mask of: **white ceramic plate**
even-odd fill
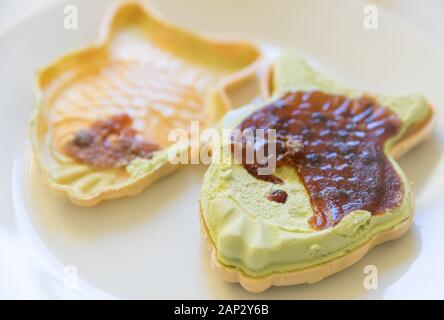
[[[262,294],[249,294],[238,285],[224,283],[210,267],[208,253],[200,238],[197,205],[198,194],[205,166],[190,166],[158,182],[136,197],[111,201],[92,208],[82,208],[54,196],[41,184],[29,148],[27,123],[33,110],[32,81],[35,70],[65,52],[92,42],[96,38],[101,17],[110,3],[105,0],[69,2],[79,8],[79,30],[63,29],[63,5],[54,6],[24,22],[0,36],[0,102],[2,113],[0,120],[1,147],[0,168],[0,297],[55,298],[91,297],[96,298],[282,298],[444,298],[444,258],[442,247],[444,240],[444,209],[442,193],[444,189],[444,123],[443,56],[436,47],[402,22],[379,9],[379,30],[365,30],[362,23],[365,2],[353,0],[330,1],[326,0],[243,0],[208,1],[204,0],[159,0],[151,2],[167,17],[178,24],[206,34],[249,39],[282,47],[292,47],[314,60],[328,73],[352,86],[386,92],[421,91],[440,109],[438,125],[433,136],[402,159],[401,165],[413,183],[417,206],[414,225],[402,239],[379,246],[354,266],[317,284],[271,289]],[[378,271],[378,290],[366,290],[363,285],[365,265],[375,265]],[[63,285],[75,283],[71,266],[75,266],[80,279],[76,290]]]

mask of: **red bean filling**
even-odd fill
[[[154,152],[161,149],[157,144],[143,140],[137,136],[137,132],[131,128],[132,120],[128,115],[123,114],[114,116],[106,120],[99,120],[92,124],[90,128],[76,132],[73,138],[66,143],[65,148],[65,152],[79,163],[83,163],[99,169],[114,168],[124,166],[128,164],[134,159],[138,157],[148,159],[152,158]]]
[[[285,203],[287,199],[288,195],[285,191],[281,190],[278,189],[271,192],[267,197],[268,200],[273,201],[279,203]]]

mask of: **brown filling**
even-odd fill
[[[80,163],[87,164],[95,168],[103,169],[120,167],[128,164],[134,159],[138,157],[148,159],[152,158],[154,152],[161,149],[156,143],[143,140],[137,136],[137,132],[131,128],[132,120],[127,114],[121,115],[117,115],[105,120],[99,120],[92,124],[90,128],[76,132],[73,138],[67,142],[64,149],[66,153]]]
[[[268,200],[273,201],[279,203],[285,203],[287,199],[288,195],[285,191],[281,190],[277,189],[279,190],[275,190],[268,195],[267,198]]]
[[[400,127],[400,121],[394,113],[380,105],[370,97],[363,97],[352,99],[344,96],[332,95],[317,91],[291,93],[255,112],[238,125],[240,130],[251,129],[275,129],[277,137],[276,146],[276,167],[286,164],[295,167],[309,194],[315,214],[308,220],[315,229],[322,229],[336,225],[346,214],[356,210],[367,210],[374,214],[379,214],[399,205],[402,195],[402,184],[399,177],[383,151],[385,141],[397,133]],[[244,168],[252,175],[259,179],[276,184],[282,184],[283,180],[273,175],[258,175],[258,169],[267,165],[258,163],[255,156],[253,164],[246,164],[246,158],[242,157]],[[242,147],[246,148],[247,143],[243,140]],[[268,199],[274,201],[274,196],[269,195]]]

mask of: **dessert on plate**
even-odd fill
[[[36,79],[36,110],[31,122],[31,140],[33,153],[44,181],[51,189],[80,205],[94,205],[104,200],[135,194],[179,166],[170,161],[169,156],[189,151],[189,143],[170,141],[169,134],[177,128],[189,132],[191,121],[199,121],[201,128],[210,127],[223,116],[217,124],[218,130],[229,130],[229,139],[212,152],[223,156],[211,164],[205,175],[199,201],[202,234],[211,251],[211,262],[227,282],[238,282],[248,291],[259,292],[271,287],[315,282],[350,266],[364,256],[373,246],[399,237],[409,229],[413,216],[413,198],[408,179],[395,160],[425,138],[432,128],[435,110],[422,95],[414,94],[396,96],[368,93],[338,84],[316,70],[296,54],[288,53],[270,64],[259,89],[266,99],[252,102],[235,110],[227,92],[235,91],[256,77],[265,62],[259,49],[248,43],[211,40],[174,26],[161,18],[144,4],[137,2],[121,2],[110,10],[102,26],[101,34],[96,44],[63,56],[38,72]],[[246,131],[253,133],[249,138],[241,135]],[[252,157],[247,156],[250,149],[254,152]]]
[[[66,54],[38,72],[36,79],[36,111],[31,121],[31,138],[34,156],[40,167],[43,179],[50,188],[80,205],[93,205],[103,200],[134,194],[178,167],[168,161],[168,151],[181,152],[187,148],[186,143],[176,144],[168,140],[168,133],[173,129],[189,130],[191,120],[198,121],[203,128],[208,126],[220,115],[212,113],[214,109],[222,113],[231,107],[225,94],[217,95],[217,108],[207,108],[214,97],[214,92],[224,88],[224,83],[239,82],[253,74],[260,59],[260,51],[249,43],[220,41],[204,38],[166,22],[145,5],[138,2],[121,2],[110,10],[102,26],[100,38],[96,44],[77,51]]]
[[[227,282],[238,282],[248,291],[259,292],[271,287],[316,282],[353,264],[365,255],[372,247],[385,241],[397,238],[406,232],[411,224],[413,215],[413,198],[408,179],[395,160],[424,138],[432,128],[434,110],[423,96],[416,94],[398,96],[371,94],[348,88],[329,79],[293,53],[286,53],[271,65],[266,81],[270,96],[265,102],[253,103],[227,113],[221,121],[220,128],[232,130],[232,136],[219,152],[232,160],[212,163],[205,175],[199,203],[203,237],[210,247],[212,264]],[[276,171],[265,173],[261,172],[269,163],[254,156],[248,161],[246,154],[248,146],[258,150],[271,144],[270,136],[259,137],[257,129],[275,133],[275,149],[266,156],[274,156]],[[254,138],[235,140],[235,132],[253,131]],[[237,145],[242,152],[236,163],[232,152]]]

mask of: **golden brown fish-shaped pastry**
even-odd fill
[[[208,127],[215,117],[207,107],[213,91],[223,87],[224,82],[234,79],[238,81],[253,74],[261,53],[252,45],[240,42],[224,42],[207,39],[181,29],[163,20],[144,4],[137,2],[124,2],[112,7],[103,24],[99,40],[96,44],[63,56],[38,72],[36,82],[36,100],[37,108],[31,122],[31,137],[34,156],[40,167],[43,179],[50,188],[81,205],[93,205],[103,200],[134,194],[178,167],[168,162],[168,149],[173,148],[186,148],[168,140],[168,133],[173,129],[189,130],[191,121],[198,120],[201,127]],[[218,113],[229,107],[228,98],[218,95]]]

